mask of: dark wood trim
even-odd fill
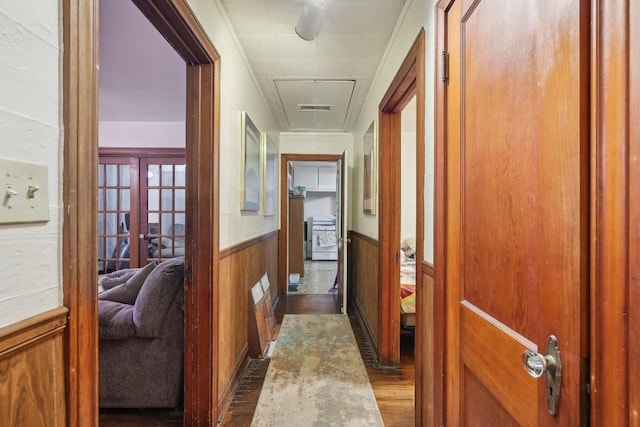
[[[395,285],[399,276],[399,265],[398,258],[400,238],[400,216],[396,214],[401,209],[400,190],[400,143],[401,127],[400,116],[402,109],[413,97],[417,95],[417,124],[416,141],[417,153],[422,153],[422,158],[417,154],[416,237],[416,259],[423,259],[424,216],[423,211],[424,195],[424,63],[425,34],[423,28],[410,49],[380,104],[379,129],[379,163],[386,166],[380,170],[379,179],[380,199],[385,202],[380,204],[379,225],[379,271],[380,303],[379,348],[380,362],[385,365],[396,366],[399,362],[400,298]],[[421,275],[417,271],[417,281],[421,282]]]
[[[444,379],[445,365],[446,321],[445,301],[446,243],[445,239],[447,226],[445,209],[447,200],[446,177],[447,172],[446,168],[447,160],[445,139],[446,131],[445,113],[447,108],[446,96],[447,86],[442,80],[441,70],[443,66],[441,52],[447,50],[446,13],[453,3],[453,0],[439,0],[436,6],[436,38],[434,87],[435,85],[435,138],[434,216],[434,318],[441,320],[434,332],[434,346],[437,350],[434,356],[434,413],[424,424],[430,427],[438,427],[446,424],[445,413],[445,397],[446,387]]]
[[[22,349],[46,338],[50,337],[59,333],[66,328],[68,311],[67,307],[59,307],[18,322],[0,329],[0,359],[4,358]]]
[[[370,244],[376,247],[379,247],[379,241],[371,237],[356,231],[352,230],[348,232],[351,233],[353,237],[365,241]]]
[[[636,2],[621,0],[593,1],[592,22],[592,69],[591,78],[592,121],[591,126],[592,158],[591,267],[591,425],[600,426],[638,424],[638,389],[630,389],[631,373],[637,373],[638,341],[630,342],[630,332],[639,330],[632,320],[637,318],[638,306],[629,305],[638,301],[638,224],[639,220],[638,197],[640,192],[638,166],[633,156],[638,154],[638,124],[632,120],[639,115],[637,87],[634,94],[630,87],[639,80],[638,58],[630,54],[632,48],[637,54],[639,45],[637,28],[630,24],[632,18],[638,26],[638,17],[630,14],[630,7]],[[629,37],[634,30],[635,39]]]
[[[633,419],[631,414],[640,414],[640,366],[637,362],[640,358],[640,309],[640,282],[640,220],[640,167],[637,160],[630,162],[628,200],[629,198],[629,223],[628,236],[636,236],[629,240],[629,277],[633,279],[629,283],[629,294],[627,299],[629,306],[635,308],[629,311],[629,353],[627,362],[629,367],[628,378],[630,382],[627,386],[628,392],[629,418]],[[640,4],[636,1],[628,1],[628,7],[629,21],[628,25],[629,31],[629,74],[628,79],[629,109],[628,118],[640,118]],[[633,123],[629,122],[629,158],[634,159],[640,158],[640,128],[636,119]]]
[[[69,318],[64,340],[67,423],[70,427],[98,425],[98,374],[97,351],[98,338],[97,315],[97,254],[95,240],[86,236],[97,236],[97,151],[97,99],[98,94],[97,65],[98,11],[97,0],[63,0],[62,5],[63,35],[63,116],[64,129],[62,209],[62,273],[63,303],[69,310]]]
[[[221,389],[217,405],[218,405],[218,414],[219,418],[218,421],[222,421],[220,418],[224,415],[226,409],[230,403],[235,390],[239,382],[240,378],[246,367],[249,361],[249,346],[246,345],[237,362],[233,374],[227,382]]]
[[[217,304],[219,226],[217,212],[219,193],[219,147],[220,57],[185,0],[132,0],[187,63],[187,106],[186,125],[187,199],[190,209],[187,213],[185,299],[185,425],[210,425],[217,417],[216,393],[217,354],[214,339],[217,335]],[[63,219],[63,285],[64,303],[69,309],[69,323],[65,340],[68,422],[70,426],[98,425],[98,414],[96,254],[94,240],[86,237],[97,235],[95,220],[97,209],[97,98],[98,10],[97,1],[63,0],[64,77],[63,81],[65,142],[64,154]]]
[[[416,95],[416,259],[424,260],[424,235],[425,111],[425,30],[421,29],[379,105],[379,163],[386,166],[380,169],[379,180],[380,205],[379,220],[379,293],[380,297],[379,352],[380,361],[383,365],[396,366],[400,362],[400,296],[397,290],[397,279],[399,277],[400,215],[396,215],[401,209],[400,187],[401,183],[400,165],[401,139],[401,111]],[[416,425],[422,425],[423,411],[421,398],[422,394],[422,365],[419,361],[416,365],[416,410]],[[422,336],[424,320],[420,308],[416,309],[416,360],[420,361],[425,350]],[[421,263],[417,263],[416,288],[419,294],[422,283]]]
[[[161,2],[150,0],[133,0],[136,5],[176,51],[187,62],[186,158],[187,166],[187,209],[185,300],[185,386],[184,417],[185,425],[197,425],[210,424],[217,419],[217,374],[218,358],[216,338],[218,325],[219,225],[217,210],[219,203],[219,156],[220,56],[190,7],[185,0],[168,0]]]
[[[160,156],[165,157],[185,157],[185,148],[154,148],[132,147],[99,147],[98,152],[99,156],[131,156],[143,158],[148,157],[156,157]]]
[[[289,161],[339,161],[342,155],[320,154],[280,153],[280,227],[279,250],[279,267],[278,294],[287,294],[288,260],[288,194],[287,169]]]
[[[274,230],[272,231],[257,237],[247,240],[224,249],[220,251],[219,258],[221,260],[232,255],[250,247],[256,245],[277,235],[280,230]]]
[[[367,337],[371,344],[371,347],[375,352],[378,346],[378,343],[373,331],[374,331],[372,325],[368,321],[364,313],[364,311],[359,301],[355,298],[352,299],[353,308],[355,309],[356,315],[359,321],[363,326],[366,333]]]

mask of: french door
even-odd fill
[[[98,269],[101,274],[125,268],[142,266],[152,261],[160,262],[165,259],[184,255],[185,240],[186,188],[186,172],[184,153],[172,155],[131,154],[129,155],[101,154],[99,159],[98,174]]]

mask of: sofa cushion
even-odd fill
[[[99,321],[99,339],[123,339],[135,336],[135,327],[133,321],[133,306],[131,305],[106,300],[98,301]]]
[[[153,262],[140,269],[124,283],[116,286],[99,294],[98,297],[101,300],[106,300],[128,304],[134,304],[139,293],[147,277],[155,269],[156,264]]]
[[[136,330],[136,336],[151,338],[159,336],[160,328],[171,304],[175,299],[178,292],[184,285],[184,258],[174,258],[161,262],[149,275],[144,283],[134,306],[133,315],[133,319]]]
[[[118,270],[109,273],[99,275],[98,282],[99,287],[102,287],[103,290],[107,290],[124,283],[136,273],[141,269],[139,268],[128,268],[124,269]]]

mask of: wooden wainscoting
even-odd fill
[[[270,233],[223,250],[220,254],[219,299],[219,309],[217,346],[219,362],[218,373],[218,413],[222,413],[247,361],[250,338],[248,334],[250,314],[248,310],[253,309],[249,304],[251,287],[257,283],[266,271],[271,285],[271,292],[274,296],[278,294],[278,254],[279,230]]]
[[[351,234],[351,246],[350,257],[352,261],[350,265],[351,273],[351,279],[350,284],[352,301],[354,306],[363,322],[366,331],[377,354],[378,350],[379,326],[379,302],[378,269],[379,250],[378,241],[368,236],[352,231]]]
[[[416,360],[421,360],[416,365],[416,425],[431,426],[441,426],[441,418],[436,408],[442,408],[442,397],[438,392],[442,384],[443,367],[442,346],[443,338],[442,334],[444,321],[442,308],[445,300],[438,295],[444,295],[435,288],[435,278],[433,264],[423,261],[421,265],[422,287],[416,295],[417,299],[416,303],[418,320],[422,333],[416,335]]]
[[[12,325],[0,329],[0,426],[66,426],[65,385],[63,343],[63,334],[67,324],[67,308],[61,307],[43,313]]]

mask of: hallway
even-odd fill
[[[396,369],[384,369],[377,366],[374,353],[363,329],[352,309],[349,318],[374,391],[381,414],[386,425],[395,426],[411,426],[414,422],[414,377],[413,336],[402,336],[402,350],[401,366]],[[256,406],[264,378],[269,364],[269,360],[251,360],[240,381],[237,389],[221,423],[222,426],[249,426]],[[281,296],[275,308],[276,319],[280,324],[285,314],[329,314],[338,313],[335,295],[293,295],[287,297]]]

